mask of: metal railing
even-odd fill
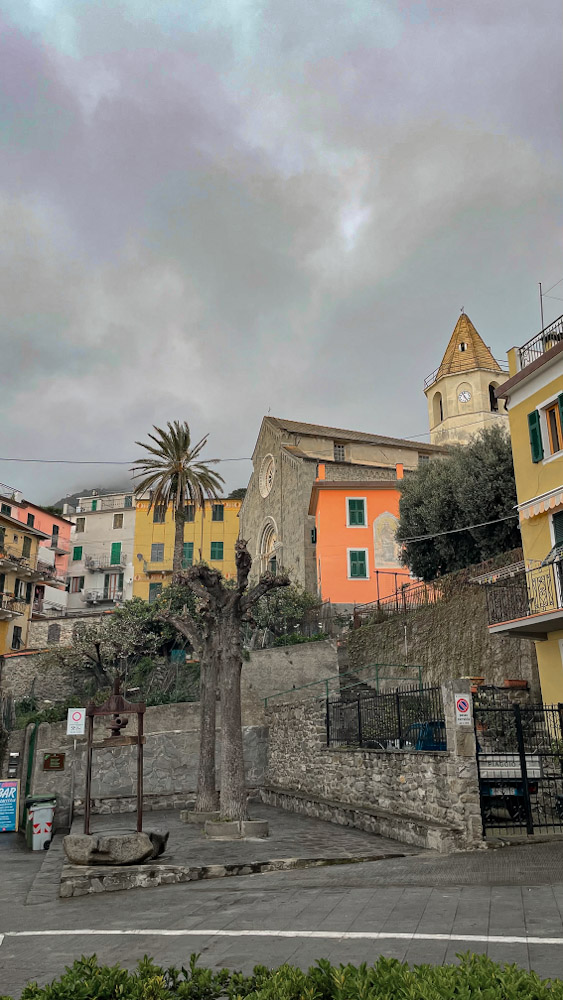
[[[486,594],[489,624],[493,625],[562,609],[563,579],[563,567],[560,561],[527,570],[509,579],[503,579],[486,585]]]
[[[10,595],[2,594],[0,597],[0,610],[6,611],[21,615],[25,614],[26,602]]]
[[[384,750],[404,749],[430,751],[442,751],[446,749],[446,735],[441,688],[428,686],[409,689],[400,689],[384,694],[360,695],[354,700],[327,700],[326,726],[327,730],[327,745]]]
[[[68,554],[70,551],[70,541],[58,535],[52,535],[49,543],[48,547],[59,552],[63,554]]]
[[[427,389],[437,381],[438,374],[442,366],[441,365],[424,379],[424,389]],[[505,359],[494,359],[500,370],[500,373],[507,374],[509,370],[508,365]],[[446,371],[445,374],[449,374],[451,373]],[[489,370],[494,371],[494,368]],[[475,367],[479,367],[476,364]]]
[[[123,600],[123,590],[112,590],[107,587],[97,589],[92,589],[84,590],[81,594],[82,599],[85,603],[94,604],[102,602],[118,602]]]
[[[422,689],[422,667],[418,665],[379,663],[357,667],[354,671],[333,674],[322,679],[272,693],[263,700],[266,708],[274,699],[283,698],[290,701],[287,696],[298,696],[297,700],[304,700],[300,692],[307,692],[304,698],[321,699],[337,695],[341,698],[352,698],[361,691],[366,694],[377,693],[390,684],[405,684],[411,687],[415,684]]]
[[[416,610],[421,607],[436,603],[443,599],[443,593],[438,582],[427,583],[421,582],[403,586],[387,597],[361,605],[356,605],[354,612],[354,627],[357,628],[367,623],[378,613],[387,615]]]
[[[86,555],[84,561],[86,568],[90,570],[110,570],[114,569],[116,571],[126,566],[127,562],[127,553],[121,552],[119,556],[112,558],[110,553],[90,554]]]
[[[520,369],[524,368],[540,357],[563,340],[563,314],[552,323],[541,331],[518,349],[519,364]]]

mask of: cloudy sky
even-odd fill
[[[249,457],[264,413],[393,435],[422,437],[428,428],[422,381],[439,362],[462,305],[498,358],[539,330],[538,280],[547,288],[563,276],[561,248],[561,32],[558,0],[197,0],[0,0],[0,302],[1,456],[129,461],[139,453],[133,442],[166,419],[187,419],[197,437],[210,432],[209,457]],[[0,479],[47,503],[68,490],[120,480],[121,468],[1,463]],[[250,462],[222,466],[230,487],[247,483]],[[563,312],[563,301],[545,299],[546,322]],[[563,282],[550,293],[563,298]]]

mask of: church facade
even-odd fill
[[[474,435],[484,428],[498,424],[508,429],[508,415],[503,402],[496,397],[496,390],[506,377],[505,370],[493,356],[467,315],[462,311],[452,334],[439,368],[426,379],[424,389],[427,400],[432,444],[468,443]]]
[[[327,574],[326,586],[319,577],[318,555],[322,548],[324,565],[328,568],[327,555],[331,544],[337,544],[334,534],[334,516],[323,518],[321,507],[329,502],[329,495],[342,499],[341,525],[344,535],[350,535],[350,506],[347,499],[346,484],[350,485],[349,498],[360,500],[365,497],[364,522],[353,525],[355,542],[345,544],[338,535],[338,545],[345,545],[337,560],[345,581],[371,580],[374,586],[360,584],[361,596],[356,595],[345,603],[376,599],[375,573],[381,560],[385,569],[404,573],[397,550],[390,539],[390,526],[397,523],[399,487],[397,480],[417,468],[418,464],[444,452],[439,446],[267,416],[263,420],[253,455],[253,471],[240,512],[240,535],[247,540],[253,560],[252,578],[267,570],[288,572],[292,580],[314,594],[338,603],[336,590],[329,581],[336,582],[335,561]],[[360,550],[365,550],[365,577],[358,576],[361,557]],[[347,549],[356,543],[353,571]],[[366,501],[369,494],[377,497],[373,504]],[[356,502],[354,516],[359,517],[359,506]],[[358,588],[346,586],[347,593]],[[382,505],[384,495],[389,503]]]

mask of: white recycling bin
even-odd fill
[[[27,846],[34,851],[45,850],[49,848],[53,834],[54,816],[57,800],[53,797],[41,796],[31,797],[26,800],[26,836]]]

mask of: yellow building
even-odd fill
[[[497,424],[508,426],[507,415],[503,402],[497,399],[495,391],[505,376],[500,363],[496,361],[467,315],[462,312],[455,327],[440,365],[425,381],[424,390],[427,398],[432,444],[468,443],[474,434],[486,427]]]
[[[149,499],[138,499],[136,509],[133,563],[134,567],[133,596],[152,602],[171,581],[173,560],[175,525],[172,505],[165,511],[160,507],[153,506],[149,512]],[[236,576],[235,557],[235,543],[239,534],[239,523],[238,516],[242,501],[235,499],[219,499],[215,501],[205,501],[204,508],[197,508],[192,504],[188,505],[188,514],[184,529],[184,568],[201,561],[219,570],[227,580]]]
[[[535,640],[543,699],[548,704],[563,702],[563,316],[522,346],[508,351],[510,376],[497,392],[498,398],[507,401],[525,565],[509,568],[504,579],[498,579],[488,587],[489,632]]]
[[[38,568],[39,540],[48,537],[45,533],[23,523],[6,512],[12,509],[7,501],[0,504],[0,655],[9,651],[24,648],[27,644],[28,630],[33,604],[36,581],[47,579],[48,567]]]

